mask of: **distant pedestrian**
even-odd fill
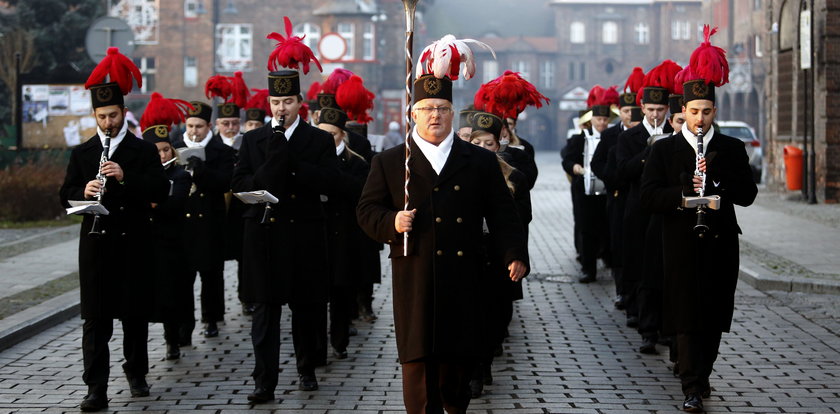
[[[382,149],[383,152],[388,149],[397,146],[405,141],[405,136],[400,133],[400,124],[394,120],[389,123],[389,130],[386,134],[383,140]]]

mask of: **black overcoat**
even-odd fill
[[[151,321],[156,322],[185,321],[193,321],[193,279],[189,273],[189,267],[185,257],[185,239],[184,230],[186,201],[192,184],[192,176],[179,165],[172,165],[165,170],[171,185],[169,196],[164,202],[156,204],[150,212],[148,221],[152,234],[152,242],[143,253],[151,253],[154,268],[150,275],[154,281],[155,291],[153,296],[154,310]]]
[[[150,275],[151,263],[147,254],[142,254],[149,249],[150,236],[148,218],[151,202],[160,203],[167,198],[170,186],[155,146],[137,138],[128,131],[111,158],[124,172],[123,185],[112,178],[108,178],[102,202],[110,214],[99,218],[104,234],[98,239],[88,236],[93,220],[93,215],[85,215],[80,230],[79,255],[79,268],[81,303],[81,316],[85,319],[138,317],[148,319],[151,315],[151,303],[148,299],[154,290]],[[60,198],[63,205],[69,207],[68,200],[84,200],[84,188],[97,174],[103,145],[97,135],[72,150],[64,182],[60,190]]]
[[[706,195],[721,195],[721,210],[709,210],[706,216],[709,232],[701,239],[692,231],[696,221],[696,210],[679,208],[683,192],[695,169],[695,151],[680,133],[654,144],[644,171],[641,201],[646,210],[663,214],[664,291],[663,324],[664,333],[729,332],[734,308],[734,297],[739,271],[739,255],[738,236],[741,231],[736,218],[734,205],[747,206],[753,203],[757,193],[743,142],[731,137],[715,133],[707,147],[707,176]]]
[[[397,212],[404,207],[405,144],[394,147],[374,157],[370,172],[357,209],[359,223],[364,231],[378,242],[389,243],[393,274],[393,304],[399,361],[406,362],[425,357],[471,359],[476,357],[481,349],[483,319],[479,287],[487,283],[482,251],[483,223],[485,219],[491,234],[497,235],[492,251],[506,266],[516,259],[528,264],[524,229],[494,153],[455,138],[449,156],[440,174],[436,173],[415,143],[411,141],[409,209],[417,209],[408,241],[408,256],[403,255],[403,236],[396,232],[394,223]]]
[[[630,281],[640,281],[643,274],[643,266],[645,251],[645,234],[650,216],[649,212],[642,209],[639,202],[641,177],[649,151],[647,141],[650,135],[642,123],[636,126],[626,130],[620,134],[616,146],[616,175],[627,184],[627,197],[624,201],[622,232],[622,258],[616,258],[623,263],[625,278]]]
[[[501,154],[506,162],[524,174],[527,180],[529,190],[533,188],[538,176],[538,168],[534,158],[526,152],[524,150],[512,147],[507,147]]]
[[[224,230],[226,215],[225,193],[230,190],[236,151],[222,142],[219,136],[215,134],[205,148],[205,159],[200,168],[193,172],[193,179],[196,189],[187,199],[185,210],[185,238],[187,255],[191,270],[196,271],[217,269],[224,260]],[[173,144],[177,148],[185,146],[182,140]]]
[[[249,205],[244,214],[243,267],[243,300],[250,303],[315,303],[326,302],[328,298],[329,272],[325,215],[321,195],[329,197],[334,193],[335,181],[338,171],[334,140],[330,134],[301,121],[288,141],[281,135],[274,136],[270,123],[246,133],[241,146],[232,184],[234,192],[266,190],[279,199],[279,203],[273,205],[270,223],[264,225],[260,224],[265,209],[263,204]]]

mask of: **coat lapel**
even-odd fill
[[[412,138],[410,142],[411,153],[409,161],[409,167],[412,179],[421,178],[427,181],[432,186],[437,180],[438,176],[425,156]]]

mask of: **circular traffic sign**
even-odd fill
[[[96,20],[87,30],[85,40],[86,51],[88,55],[94,62],[98,63],[104,58],[109,47],[118,47],[122,55],[131,56],[134,49],[134,34],[132,29],[124,20],[114,17],[103,17]]]
[[[336,33],[326,33],[321,39],[318,45],[319,52],[323,60],[330,61],[340,60],[341,58],[345,56],[347,49],[347,44],[345,39],[340,35]]]

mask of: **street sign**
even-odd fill
[[[811,30],[811,10],[802,10],[800,13],[800,22],[799,26],[800,30],[800,69],[803,70],[811,69],[812,65]]]
[[[134,34],[131,28],[124,20],[114,17],[103,17],[96,20],[89,28],[86,33],[85,43],[87,55],[97,64],[106,54],[108,47],[118,47],[123,55],[131,56],[135,46],[134,39]]]
[[[318,45],[319,52],[323,60],[328,61],[334,61],[342,59],[346,55],[347,47],[346,40],[340,35],[336,33],[326,33],[321,39]]]

